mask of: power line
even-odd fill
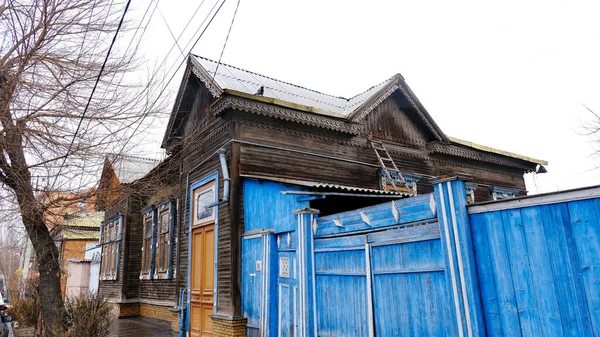
[[[239,6],[241,0],[238,0],[232,19],[223,47],[214,72],[213,77],[211,81],[214,85],[214,80],[221,62],[230,34],[232,29]]]
[[[87,112],[95,91],[101,78],[103,72],[108,61],[110,54],[115,43],[119,32],[122,26],[125,17],[131,3],[131,0],[128,0],[110,45],[106,56],[96,80],[89,98],[87,102],[83,112],[79,120],[78,124],[68,148],[67,152],[59,169],[55,177],[52,187],[53,187],[64,166],[69,155],[78,133],[81,127],[84,118]]]
[[[187,58],[184,57],[177,68],[169,79],[167,83],[160,92],[157,97],[150,106],[147,110],[142,116],[140,121],[134,130],[131,134],[126,140],[123,146],[120,151],[115,155],[115,161],[122,153],[125,149],[127,145],[139,128],[143,123],[144,119],[148,116],[151,110],[158,101],[173,79],[181,67],[185,62]],[[206,31],[227,0],[223,0],[207,24],[204,28],[201,33],[196,39],[194,43],[190,49],[190,53],[194,48]]]

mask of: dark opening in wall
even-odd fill
[[[332,196],[328,195],[325,199],[314,200],[310,201],[310,207],[313,208],[318,209],[320,212],[319,216],[325,216],[342,212],[354,210],[360,208],[371,206],[388,202],[399,199],[401,198],[384,198],[362,197]]]

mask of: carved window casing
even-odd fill
[[[175,271],[173,267],[173,253],[176,240],[174,233],[175,225],[176,204],[175,201],[167,201],[158,204],[149,206],[142,211],[143,217],[143,226],[142,237],[143,241],[142,250],[142,264],[141,268],[140,279],[150,280],[159,279],[170,279],[174,277]]]
[[[152,259],[154,231],[154,211],[152,210],[144,213],[143,228],[143,234],[142,257],[142,264],[141,269],[142,277],[148,278],[151,274],[152,270]]]
[[[100,239],[102,248],[101,259],[101,280],[115,280],[119,278],[120,259],[122,228],[123,216],[119,214],[112,217],[105,223],[101,224],[101,237]]]

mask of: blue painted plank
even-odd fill
[[[439,239],[440,233],[439,225],[436,223],[411,227],[394,229],[368,234],[367,238],[368,242],[374,244],[385,243],[391,241],[407,242],[412,241],[420,241],[432,239]]]
[[[331,252],[319,252],[315,254],[315,272],[335,272],[340,273],[344,272],[353,273],[361,273],[363,276],[366,275],[366,264],[364,248],[362,250]]]
[[[542,206],[544,218],[543,223],[547,246],[552,257],[550,261],[552,268],[565,336],[585,336],[591,334],[591,328],[583,284],[579,270],[579,262],[566,203],[552,205]]]
[[[250,239],[242,239],[242,283],[242,311],[247,320],[248,325],[256,328],[260,327],[261,309],[260,305],[262,296],[262,272],[256,271],[256,261],[262,260],[263,246],[263,241],[262,237]]]
[[[317,276],[317,323],[319,334],[323,336],[350,337],[368,337],[367,310],[366,287],[366,277],[346,276]]]
[[[376,246],[372,247],[371,268],[374,273],[391,271],[396,270],[419,269],[444,269],[444,264],[440,240],[431,240],[427,241],[415,242],[410,243],[384,246]]]
[[[366,236],[362,235],[355,235],[355,236],[317,239],[314,242],[315,250],[327,249],[346,248],[356,248],[362,250],[367,242],[366,240]]]
[[[295,230],[297,223],[296,216],[292,213],[294,210],[309,206],[309,202],[298,202],[296,196],[287,194],[287,195],[282,194],[281,191],[288,190],[299,190],[301,189],[278,183],[266,181],[260,181],[249,179],[244,179],[243,183],[244,207],[244,227],[246,231],[265,229],[274,229],[276,233],[291,231]]]
[[[510,270],[515,291],[522,336],[541,336],[539,314],[537,306],[531,273],[530,261],[522,222],[520,209],[515,209],[502,212],[503,227],[508,245],[508,250],[510,265]]]
[[[546,244],[546,239],[543,222],[544,222],[543,211],[540,207],[528,207],[521,210],[521,218],[531,265],[535,267],[531,269],[532,288],[535,293],[539,312],[544,314],[539,316],[540,327],[543,335],[550,336],[563,336],[562,320],[557,298],[552,268],[550,262],[551,257]]]
[[[451,181],[449,192],[452,192],[454,210],[450,210],[454,212],[458,236],[459,246],[463,264],[463,271],[465,287],[467,297],[468,311],[472,327],[472,335],[479,336],[485,335],[485,328],[483,318],[480,293],[480,288],[478,279],[473,247],[473,242],[467,208],[467,195],[464,182],[459,180]]]
[[[318,229],[315,237],[320,237],[328,235],[345,233],[395,225],[401,223],[411,223],[435,218],[435,208],[432,210],[432,195],[428,194],[413,198],[398,200],[393,203],[397,204],[395,208],[398,212],[398,222],[394,216],[394,207],[391,201],[386,203],[350,211],[317,218]],[[365,214],[370,219],[370,225],[364,222],[361,213]],[[333,220],[339,221],[343,227],[339,227]]]
[[[492,260],[487,231],[486,226],[487,213],[475,214],[470,216],[471,228],[474,249],[481,294],[482,305],[486,330],[488,336],[504,336],[504,332],[502,327],[501,316],[499,305],[494,273],[492,267]]]
[[[600,210],[597,199],[593,200],[588,200],[572,202],[568,203],[568,207],[571,218],[571,222],[580,263],[579,267],[582,277],[592,324],[592,328],[595,336],[600,336],[600,226],[597,215]]]
[[[494,275],[498,300],[498,305],[503,334],[505,336],[516,336],[520,335],[520,329],[513,284],[509,266],[510,265],[503,228],[502,217],[500,212],[492,212],[484,215],[486,228],[489,240],[491,265]]]
[[[449,335],[446,327],[449,320],[445,292],[445,279],[443,270],[438,272],[375,275],[373,279],[374,313],[376,331],[378,336],[444,336]],[[409,267],[420,267],[439,266],[443,264],[439,240],[431,241],[372,247],[372,265],[374,270],[396,270]]]

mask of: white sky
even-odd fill
[[[596,18],[600,12],[600,1],[504,1],[495,3],[479,1],[324,1],[242,0],[222,62],[226,63],[333,95],[352,96],[400,72],[421,101],[446,134],[501,149],[550,161],[549,173],[537,176],[537,185],[527,176],[528,190],[533,193],[560,190],[600,183],[599,161],[591,156],[593,139],[583,135],[582,125],[591,117],[583,104],[600,113],[600,27]],[[218,59],[237,0],[228,0],[192,52],[213,59]],[[158,10],[141,42],[140,56],[150,65],[160,63],[174,42]],[[158,6],[175,35],[179,35],[200,2],[185,0],[162,0]],[[186,45],[216,0],[206,0],[180,41],[181,49]],[[136,25],[149,2],[135,2],[128,18]],[[181,54],[176,47],[165,63],[168,67],[181,61]],[[182,76],[181,71],[171,84],[171,103]],[[154,149],[156,153],[165,128],[159,128]],[[170,76],[173,70],[162,69]]]

